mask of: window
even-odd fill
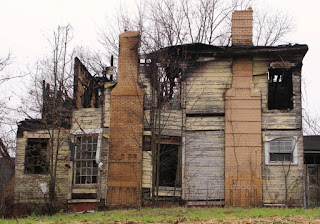
[[[74,183],[77,184],[93,184],[97,183],[98,169],[96,161],[96,157],[98,141],[98,136],[96,135],[84,135],[80,136],[76,136],[75,147],[75,154],[76,152],[75,162],[76,170],[75,168]]]
[[[293,109],[293,93],[292,74],[291,70],[281,69],[270,69],[268,75],[268,108],[269,110],[274,109],[286,110],[287,109]]]
[[[48,167],[49,163],[48,159],[48,155],[49,139],[45,138],[29,138],[27,142],[25,158],[25,173],[32,174],[44,174],[48,173]]]
[[[179,145],[171,144],[160,144],[160,157],[159,178],[159,186],[177,187],[181,187],[181,166],[179,160]]]
[[[296,146],[296,139],[294,138],[276,138],[265,143],[266,157],[266,164],[295,164],[297,163]]]

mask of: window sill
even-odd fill
[[[100,202],[100,200],[98,199],[70,199],[69,198],[68,203],[89,203]]]
[[[270,163],[266,163],[266,165],[271,166],[284,166],[282,165],[288,166],[293,165],[291,166],[296,166],[299,164],[295,162],[290,162],[292,163],[288,162],[268,162]]]
[[[29,173],[25,173],[23,174],[27,176],[38,177],[49,177],[49,173],[43,174],[37,174]]]

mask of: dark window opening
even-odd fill
[[[292,74],[291,70],[279,69],[270,69],[268,75],[268,109],[278,109],[282,110],[289,109],[293,109],[293,93]]]
[[[290,153],[270,153],[270,161],[281,161],[292,162],[293,160],[292,154]]]
[[[181,187],[181,163],[179,157],[179,145],[169,144],[160,144],[160,153],[159,182],[159,186],[177,187]]]
[[[180,103],[181,101],[180,96],[180,92],[181,84],[183,73],[183,66],[180,62],[175,59],[162,58],[162,56],[158,56],[157,60],[151,59],[144,59],[139,61],[143,66],[146,72],[146,76],[150,78],[151,85],[154,90],[155,98],[155,102],[158,108],[161,108],[173,110],[177,110],[181,108]],[[162,62],[156,62],[160,60]]]
[[[97,194],[95,193],[72,193],[72,199],[95,199],[97,198]]]
[[[96,136],[85,135],[81,136],[77,136],[76,138],[75,151],[76,149],[75,166],[75,173],[74,178],[75,176],[74,183],[77,184],[93,184],[97,183],[98,169],[95,159],[96,157],[97,146],[98,142],[98,137]]]
[[[48,173],[48,169],[49,165],[48,158],[49,158],[48,153],[49,139],[45,138],[29,138],[27,142],[25,158],[25,173],[34,174],[44,174]]]
[[[164,69],[160,76],[160,99],[161,103],[165,108],[170,109],[180,109],[180,82],[179,80],[181,76],[181,69],[179,69],[172,67],[166,67],[168,68]]]
[[[276,139],[270,142],[270,147],[269,151],[270,155],[270,162],[293,162],[293,153],[294,147],[293,140],[289,138],[283,138],[279,139]]]

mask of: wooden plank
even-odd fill
[[[145,188],[152,188],[152,156],[151,151],[143,151],[142,171],[142,187]]]
[[[223,167],[224,161],[224,131],[201,131],[199,132],[195,132],[187,133],[186,137],[185,162],[185,200],[207,200],[223,198],[224,192],[224,171]]]
[[[73,111],[72,120],[72,125],[71,129],[75,130],[84,129],[90,129],[101,128],[102,112],[101,108],[84,108],[77,110]]]
[[[297,123],[296,117],[296,113],[294,112],[277,112],[271,113],[273,112],[269,112],[267,113],[262,113],[262,129],[295,129],[300,127],[300,124]]]
[[[186,120],[186,130],[190,131],[193,130],[223,130],[224,128],[224,116],[220,116],[218,117],[187,117]]]

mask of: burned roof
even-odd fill
[[[239,45],[227,46],[218,46],[210,45],[199,43],[191,43],[193,44],[188,44],[172,46],[160,49],[160,50],[156,52],[168,52],[172,55],[177,55],[175,56],[184,55],[191,55],[195,54],[199,55],[216,56],[242,56],[246,55],[250,56],[263,55],[298,55],[302,59],[308,50],[308,46],[304,44],[297,44],[293,45],[289,44],[288,45],[268,46]]]
[[[48,130],[48,128],[51,128],[51,121],[48,121],[47,123],[42,120],[44,119],[26,119],[22,121],[21,121],[18,123],[17,138],[19,138],[23,137],[23,132],[25,131],[29,132],[33,132],[41,130]],[[70,120],[66,120],[61,123],[60,127],[67,129],[69,129],[71,126]]]
[[[19,122],[18,125],[17,137],[23,137],[23,132],[26,131],[33,131],[43,129],[45,128],[45,125],[42,121],[42,119],[26,119],[24,120]]]
[[[305,136],[303,137],[304,155],[304,163],[307,164],[320,164],[320,135],[315,135],[311,136]]]

